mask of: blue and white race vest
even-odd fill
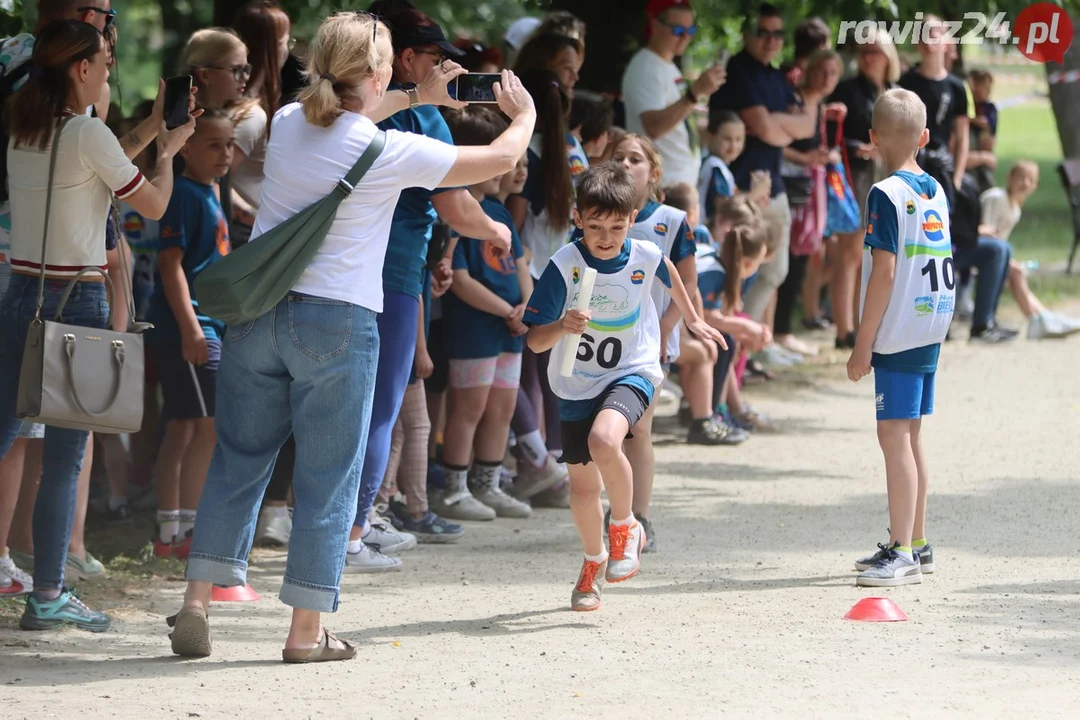
[[[661,205],[645,219],[634,224],[628,232],[628,237],[633,240],[650,242],[660,249],[665,257],[670,257],[681,227],[686,220],[686,212],[666,205]],[[663,316],[672,301],[667,289],[660,281],[654,281],[651,287],[651,291],[658,318]],[[674,361],[680,354],[680,332],[677,324],[668,339],[667,352],[669,361]]]
[[[657,388],[663,381],[660,359],[658,316],[651,297],[651,291],[662,256],[655,243],[632,241],[629,260],[623,270],[610,274],[598,273],[590,302],[591,318],[578,346],[573,374],[568,378],[561,375],[561,364],[568,336],[563,336],[553,348],[548,370],[550,386],[557,397],[567,400],[586,400],[595,398],[616,381],[634,374],[647,378]],[[566,281],[566,310],[575,307],[583,274],[588,265],[574,243],[559,249],[550,259]]]

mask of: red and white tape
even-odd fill
[[[1072,70],[1068,71],[1055,71],[1048,74],[1048,82],[1051,84],[1064,84],[1080,82],[1080,70]]]

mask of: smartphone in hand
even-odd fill
[[[448,90],[451,98],[464,102],[479,104],[497,104],[493,88],[494,84],[501,80],[501,75],[494,73],[469,73],[458,77],[448,85]]]
[[[164,118],[167,129],[171,130],[187,123],[190,117],[189,109],[190,97],[193,79],[188,75],[166,79],[164,103]]]

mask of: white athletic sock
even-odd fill
[[[636,521],[632,514],[631,516],[624,520],[611,520],[611,525],[616,526],[630,526],[636,522]]]
[[[350,540],[348,544],[348,553],[354,555],[360,552],[363,548],[363,543],[362,539],[357,539],[355,540]]]
[[[174,538],[179,535],[179,510],[172,510],[170,511],[158,511],[156,517],[159,528],[159,540],[163,543],[172,543]]]
[[[443,467],[446,479],[446,489],[451,492],[456,492],[467,489],[468,468],[462,469],[453,469],[444,465]]]
[[[178,537],[183,538],[187,533],[193,529],[196,519],[197,510],[181,509],[179,512],[179,524]]]
[[[473,464],[475,482],[475,486],[480,489],[495,488],[499,487],[499,482],[501,471],[501,464],[491,464],[478,461]]]
[[[593,555],[585,554],[585,559],[590,562],[602,563],[608,559],[608,554],[606,551],[598,555]]]
[[[273,506],[269,508],[272,512],[272,515],[277,518],[283,518],[288,517],[289,513],[289,508],[286,506]]]
[[[535,468],[540,468],[545,466],[548,456],[548,450],[542,438],[539,429],[517,438],[517,446],[521,451],[524,457],[531,466]]]

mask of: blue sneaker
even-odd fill
[[[48,600],[40,598],[36,593],[28,596],[25,610],[20,621],[20,627],[25,630],[45,630],[57,628],[67,625],[92,632],[103,632],[109,629],[111,622],[111,617],[102,612],[91,609],[86,605],[68,588],[64,588],[56,599]]]
[[[463,536],[465,531],[463,526],[449,522],[429,510],[423,518],[417,520],[412,517],[403,503],[392,501],[390,505],[390,512],[392,523],[398,530],[414,535],[419,543],[442,544],[455,542]]]
[[[427,479],[428,487],[438,490],[446,490],[446,478],[443,470],[436,462],[430,462],[428,466]]]

